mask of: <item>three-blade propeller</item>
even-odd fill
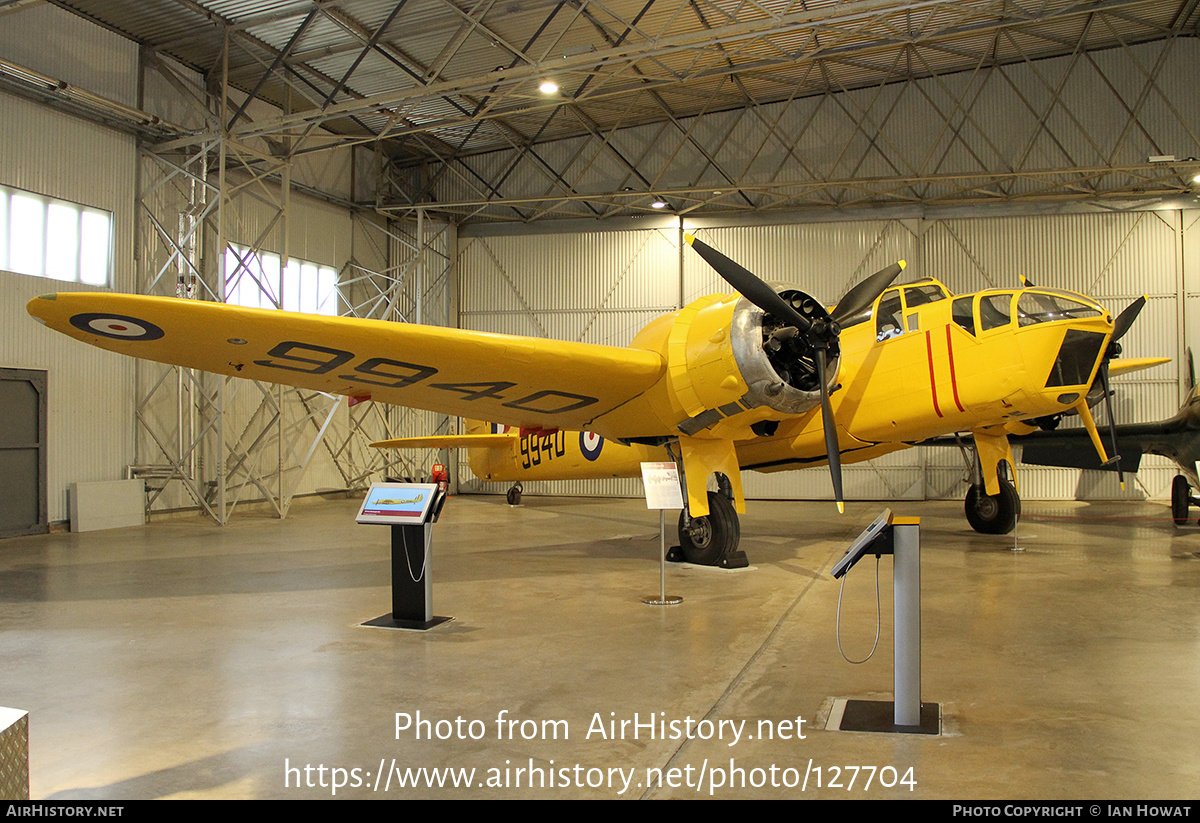
[[[905,267],[905,261],[900,261],[866,278],[848,291],[827,318],[815,316],[811,319],[803,315],[758,277],[717,250],[688,234],[684,238],[719,275],[750,302],[779,321],[795,327],[815,352],[825,444],[833,488],[839,511],[844,510],[840,456],[835,420],[831,409],[827,370],[827,351],[839,336],[842,323],[872,305]]]

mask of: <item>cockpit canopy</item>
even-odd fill
[[[917,330],[915,326],[917,315],[909,313],[921,305],[952,298],[951,314],[954,322],[972,335],[1007,326],[1015,319],[1019,328],[1045,323],[1103,316],[1103,312],[1096,306],[1083,302],[1078,295],[1053,289],[998,291],[953,297],[942,284],[933,279],[894,287],[885,291],[874,306],[861,312],[842,323],[843,328],[866,322],[875,317],[877,340],[884,340]]]
[[[878,301],[877,327],[882,330],[886,326],[899,330],[903,329],[902,318],[906,309],[910,310],[922,305],[950,298],[950,292],[941,284],[933,280],[924,280],[915,283],[886,290]],[[875,314],[874,305],[841,322],[843,329],[868,321]]]
[[[974,306],[975,296],[969,295],[955,299],[952,308],[952,318],[960,327],[973,334],[1009,325],[1015,317],[1019,328],[1038,324],[1103,316],[1102,312],[1096,307],[1080,301],[1076,296],[1066,292],[1022,290],[1018,292],[987,292],[980,294]]]

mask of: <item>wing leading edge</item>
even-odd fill
[[[350,396],[523,427],[584,429],[597,417],[634,398],[656,383],[666,370],[661,355],[651,351],[344,317],[327,317],[239,307],[200,301],[118,294],[62,293],[36,297],[26,306],[29,313],[49,327],[84,342],[122,354],[227,375]],[[643,422],[650,431],[662,426],[655,419]]]

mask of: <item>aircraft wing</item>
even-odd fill
[[[510,445],[519,437],[515,432],[511,434],[479,434],[449,435],[399,438],[373,442],[371,446],[377,448],[413,449],[431,448],[436,449],[487,447],[497,447]]]
[[[1137,473],[1143,454],[1159,454],[1186,466],[1200,439],[1200,430],[1182,413],[1162,422],[1117,425],[1116,430],[1121,469],[1128,472]],[[1020,462],[1025,464],[1116,472],[1116,463],[1102,464],[1086,430],[1081,427],[1008,435],[1009,444],[1021,447]],[[959,441],[953,437],[936,437],[915,445],[942,447],[959,446]],[[1111,449],[1107,427],[1100,427],[1100,434],[1106,448]]]
[[[1154,423],[1124,424],[1116,426],[1116,437],[1122,470],[1137,473],[1143,455],[1149,453],[1167,457],[1185,466],[1190,462],[1187,455],[1194,452],[1198,433],[1185,415],[1181,414],[1169,420]],[[1010,443],[1022,446],[1021,462],[1036,465],[1115,471],[1116,463],[1102,465],[1085,430],[1073,428],[1052,431],[1010,436]],[[1110,449],[1107,428],[1101,428],[1100,433],[1107,449]]]
[[[661,355],[650,351],[346,317],[329,317],[239,307],[193,300],[101,293],[47,294],[29,301],[27,311],[50,328],[86,342],[118,353],[216,373],[412,407],[528,428],[586,429],[595,418],[643,393],[666,371]],[[649,420],[637,435],[654,433],[662,424]]]
[[[1150,358],[1122,358],[1114,359],[1109,362],[1109,373],[1111,377],[1127,374],[1170,362],[1171,358],[1158,357]]]

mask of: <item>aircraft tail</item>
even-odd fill
[[[409,449],[430,448],[435,449],[466,448],[469,464],[473,473],[479,478],[487,478],[492,471],[491,465],[510,455],[520,433],[515,430],[499,431],[507,428],[476,420],[464,420],[465,434],[399,438],[374,442],[371,447]]]

